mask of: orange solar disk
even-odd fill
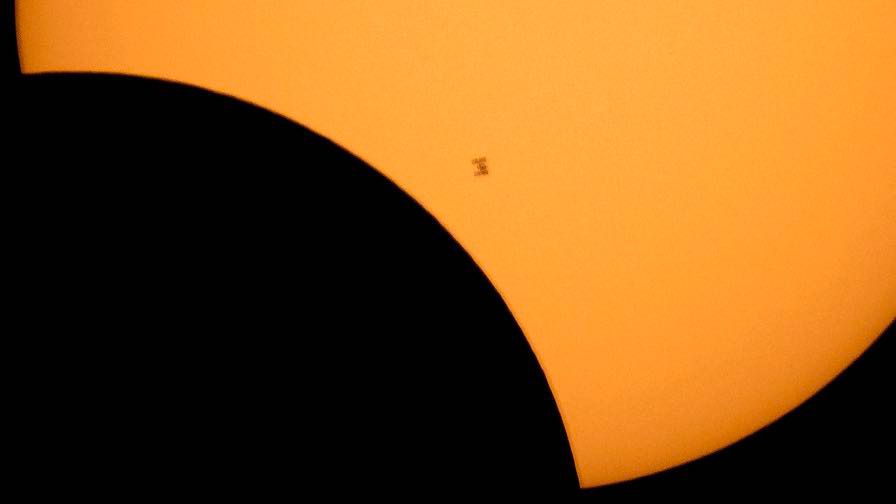
[[[336,142],[385,174],[432,213],[479,264],[513,313],[547,376],[568,434],[581,486],[590,487],[650,474],[713,452],[768,424],[811,396],[866,349],[896,315],[896,2],[889,0],[811,2],[762,0],[750,2],[513,1],[197,1],[42,0],[16,2],[21,63],[25,73],[80,71],[121,73],[183,82],[230,95],[276,111]]]

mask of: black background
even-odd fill
[[[539,366],[505,305],[473,261],[427,212],[380,174],[331,142],[284,118],[233,99],[191,87],[147,79],[97,74],[20,75],[11,1],[3,14],[4,127],[4,189],[13,296],[9,309],[18,319],[24,349],[14,354],[24,367],[13,382],[25,407],[17,408],[25,450],[16,464],[36,494],[55,491],[115,495],[262,496],[320,491],[334,496],[409,493],[429,497],[445,493],[579,497],[583,500],[636,497],[828,496],[835,492],[891,495],[893,326],[853,365],[823,391],[774,424],[713,455],[656,475],[580,493],[563,427]]]

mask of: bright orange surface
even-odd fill
[[[340,144],[374,166],[423,204],[462,244],[494,283],[522,328],[547,375],[567,429],[582,486],[593,486],[648,474],[710,453],[760,428],[805,400],[858,356],[896,315],[896,1],[589,1],[385,0],[369,1],[28,0],[16,2],[23,71],[99,71],[165,78],[229,94],[283,114]],[[488,175],[475,176],[472,159],[486,156]]]

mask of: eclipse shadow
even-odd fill
[[[61,388],[79,387],[79,422],[64,429],[85,429],[69,453],[90,450],[108,462],[97,469],[120,478],[185,479],[214,488],[303,488],[307,486],[437,492],[482,489],[572,493],[578,484],[564,428],[543,372],[506,305],[473,260],[430,214],[388,179],[334,143],[285,118],[238,100],[190,86],[150,79],[100,74],[46,74],[22,77],[14,145],[23,154],[17,189],[29,221],[25,254],[40,267],[34,269],[35,295],[46,296],[47,314],[71,336],[72,354],[89,355]]]

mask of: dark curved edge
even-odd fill
[[[80,387],[90,422],[108,414],[106,403],[133,413],[117,426],[104,425],[129,452],[168,457],[166,463],[177,467],[182,456],[227,475],[230,481],[263,478],[268,486],[316,485],[321,481],[400,491],[521,488],[529,491],[572,492],[578,485],[563,425],[542,370],[506,305],[473,260],[430,214],[381,174],[335,144],[282,117],[234,99],[187,86],[142,78],[93,74],[46,74],[23,77],[14,146],[31,154],[15,181],[18,214],[29,216],[15,247],[30,275],[22,296],[33,300],[33,322],[44,330],[89,335],[87,346],[60,344],[79,362],[75,368],[56,361],[68,373],[54,404],[66,404]],[[285,448],[307,476],[267,478],[244,461],[271,458],[265,472],[278,474],[282,467],[272,459]],[[140,467],[141,463],[112,448],[109,435],[77,420],[73,424],[93,438],[94,450]],[[112,345],[117,363],[98,359],[100,346]],[[154,431],[150,445],[134,434],[144,430]],[[214,437],[232,446],[221,453]]]
[[[774,423],[727,448],[703,458],[658,474],[614,485],[582,491],[579,495],[585,499],[634,496],[706,496],[718,498],[746,494],[766,494],[825,495],[834,492],[893,494],[889,481],[891,470],[887,461],[892,457],[892,435],[893,415],[888,406],[893,395],[891,370],[894,361],[892,343],[894,328],[892,323],[870,349],[829,385],[798,408]],[[22,83],[16,50],[5,52],[4,77]],[[15,42],[14,23],[3,22],[5,40]],[[446,486],[445,481],[428,489],[432,494]],[[330,488],[338,494],[346,485]]]
[[[565,430],[541,368],[506,305],[473,260],[430,214],[387,178],[338,145],[281,116],[227,96],[183,84],[119,75],[65,73],[17,76],[18,89],[12,101],[10,154],[28,153],[6,184],[16,192],[13,254],[24,277],[17,287],[22,312],[42,344],[22,354],[37,372],[28,421],[41,434],[35,448],[53,461],[25,456],[27,464],[81,490],[110,488],[127,493],[139,488],[169,491],[177,484],[212,494],[302,494],[325,489],[341,494],[489,492],[574,495],[578,485]],[[44,341],[36,334],[60,332],[71,337]]]

